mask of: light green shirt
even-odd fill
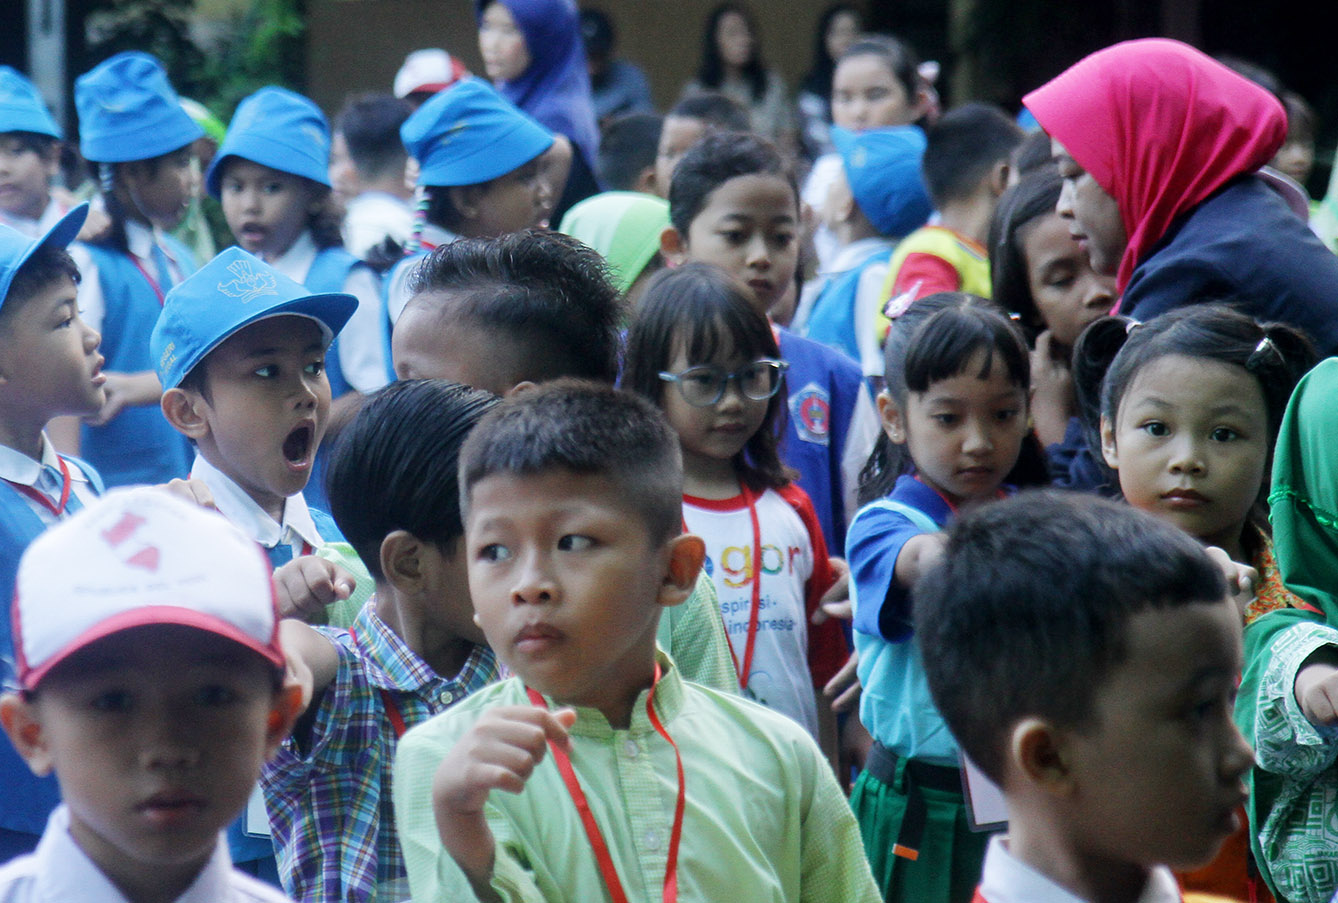
[[[803,729],[789,719],[749,701],[683,681],[667,656],[660,655],[663,676],[655,690],[655,710],[682,753],[686,800],[677,874],[682,903],[829,901],[833,903],[880,903],[854,817],[822,753]],[[643,691],[627,730],[614,730],[597,710],[580,708],[572,732],[574,768],[630,901],[660,900],[677,791],[674,751],[650,725]],[[538,764],[521,795],[493,792],[484,811],[497,842],[492,887],[503,900],[588,903],[610,899],[572,800],[550,754]],[[438,765],[484,710],[502,705],[529,705],[521,680],[514,677],[478,692],[406,734],[398,745],[393,800],[413,898],[418,903],[474,901],[469,882],[440,843],[431,805],[432,780]]]
[[[739,693],[739,684],[713,581],[702,571],[690,596],[684,603],[665,609],[661,614],[657,636],[658,645],[670,653],[683,678],[712,688],[735,694]]]

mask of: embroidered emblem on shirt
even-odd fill
[[[828,392],[816,384],[810,383],[789,397],[789,411],[798,437],[805,441],[822,445],[829,445],[830,421],[830,397]]]
[[[226,268],[236,277],[231,281],[219,283],[217,290],[224,294],[238,299],[245,304],[262,295],[277,295],[277,281],[272,273],[255,271],[249,261],[236,261]]]

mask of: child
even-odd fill
[[[791,717],[823,745],[832,746],[830,707],[817,705],[815,693],[832,678],[848,654],[838,621],[826,619],[820,627],[807,627],[822,597],[834,581],[822,533],[808,496],[795,483],[777,455],[777,419],[782,412],[783,363],[770,326],[733,279],[712,265],[690,263],[653,278],[630,330],[623,386],[658,404],[679,438],[684,470],[683,527],[705,539],[707,571],[715,585],[740,687],[745,695]]]
[[[408,899],[403,859],[393,821],[390,786],[394,746],[402,733],[498,677],[496,661],[475,624],[465,577],[465,555],[456,476],[458,450],[469,430],[496,401],[491,395],[435,379],[398,382],[370,397],[341,436],[329,462],[329,485],[334,517],[376,580],[376,590],[347,631],[310,627],[294,619],[282,622],[285,653],[313,681],[311,702],[293,734],[262,774],[284,889],[299,900]]]
[[[460,238],[489,237],[506,234],[540,224],[552,213],[555,196],[542,171],[542,158],[555,141],[552,134],[502,98],[482,80],[469,78],[434,96],[405,121],[400,131],[404,146],[419,165],[418,183],[421,196],[409,258],[399,263],[387,276],[387,304],[391,324],[396,322],[410,296],[408,286],[411,270],[423,253]]]
[[[881,377],[882,355],[875,324],[882,285],[896,241],[924,224],[933,210],[919,173],[926,140],[922,131],[912,125],[854,133],[836,125],[831,132],[844,165],[829,187],[819,216],[833,234],[839,249],[828,267],[804,287],[793,327],[803,335],[834,348],[859,362],[866,377]]]
[[[923,165],[924,179],[939,218],[937,223],[917,230],[900,243],[891,261],[883,295],[889,310],[901,310],[915,300],[939,291],[961,291],[988,298],[991,291],[988,253],[984,247],[996,203],[1007,185],[1010,153],[1024,139],[1022,129],[996,106],[970,102],[946,113],[928,132]],[[879,336],[886,335],[888,316],[880,321]]]
[[[300,688],[285,681],[269,568],[251,541],[221,518],[154,488],[116,492],[35,540],[20,562],[14,609],[19,689],[0,698],[0,719],[10,740],[35,774],[56,774],[65,801],[52,815],[36,852],[0,868],[0,895],[9,900],[282,901],[285,897],[231,868],[219,831],[240,812],[262,765],[289,731],[300,706]]]
[[[266,87],[242,100],[226,135],[205,176],[206,189],[219,202],[238,246],[266,262],[275,271],[315,294],[341,292],[355,296],[358,308],[326,356],[325,372],[336,400],[351,390],[366,394],[384,385],[389,377],[386,333],[377,274],[342,247],[338,209],[333,205],[328,174],[329,131],[324,114],[309,99],[280,87]]]
[[[341,232],[345,247],[351,253],[381,269],[399,257],[408,244],[413,228],[412,192],[406,177],[408,158],[399,134],[401,126],[414,109],[408,101],[389,94],[365,94],[349,98],[335,120],[331,144],[329,175],[331,185],[345,209]]]
[[[1003,789],[1009,812],[1009,834],[991,839],[975,900],[991,903],[1140,900],[1144,903],[1178,903],[1182,895],[1166,865],[1185,868],[1207,861],[1234,827],[1252,755],[1231,719],[1241,661],[1240,621],[1219,568],[1196,542],[1158,519],[1106,500],[1074,494],[1025,494],[966,515],[952,530],[941,563],[917,584],[914,621],[931,695],[967,756]]]
[[[8,66],[0,66],[0,222],[32,238],[46,234],[66,212],[66,208],[52,197],[50,187],[59,170],[61,132],[33,84],[20,73]]]
[[[0,225],[0,601],[7,612],[21,552],[45,529],[90,503],[102,489],[100,477],[88,464],[58,454],[42,428],[55,415],[93,415],[104,403],[102,356],[98,351],[99,335],[81,321],[75,299],[79,271],[65,249],[82,227],[88,207],[80,204],[36,240]],[[36,778],[5,745],[0,747],[0,785],[5,786],[6,803],[0,807],[0,862],[34,849],[47,817],[60,799],[54,780]],[[0,683],[11,683],[13,652],[9,618],[0,619]]]
[[[634,192],[608,191],[579,202],[564,216],[558,231],[572,236],[604,257],[615,285],[623,295],[626,309],[635,309],[650,277],[664,267],[664,261],[660,249],[660,236],[669,223],[669,207],[667,202],[655,196]]]
[[[745,889],[750,900],[877,901],[853,819],[817,746],[790,720],[753,703],[684,681],[672,659],[655,651],[660,610],[683,602],[694,586],[704,551],[700,538],[681,533],[682,474],[676,437],[657,410],[641,398],[594,385],[564,381],[514,395],[483,419],[462,450],[461,485],[471,594],[484,635],[516,677],[483,690],[404,736],[396,757],[395,810],[415,899],[596,900],[669,898],[725,900]]]
[[[102,352],[107,359],[106,402],[100,413],[81,427],[77,448],[98,469],[109,486],[142,483],[164,483],[185,473],[189,462],[187,444],[158,411],[162,391],[147,342],[168,291],[197,269],[191,251],[165,233],[179,225],[191,198],[193,143],[205,133],[183,109],[159,61],[145,53],[120,53],[76,79],[75,98],[79,116],[82,155],[96,165],[111,226],[105,239],[77,248],[76,257],[82,275],[78,305],[87,324],[102,335]]]
[[[794,282],[798,252],[799,209],[794,179],[774,145],[749,134],[709,134],[684,157],[676,170],[669,198],[671,223],[661,239],[662,253],[673,263],[696,260],[717,264],[746,285],[756,310],[765,315],[780,300]],[[780,451],[782,461],[799,472],[799,484],[812,498],[828,548],[843,549],[846,525],[854,512],[857,475],[877,436],[877,420],[858,365],[835,350],[777,328],[780,357],[790,364],[785,398],[788,414]]]
[[[394,333],[394,358],[399,378],[445,378],[505,396],[532,384],[569,376],[613,385],[618,376],[621,308],[619,297],[598,254],[566,235],[533,229],[489,240],[462,240],[435,250],[416,270],[412,299]],[[738,687],[712,581],[703,574],[691,598],[661,618],[659,640],[688,679],[727,691]]]
[[[860,719],[876,742],[850,794],[875,876],[886,901],[966,903],[978,876],[986,838],[968,830],[956,743],[928,696],[923,667],[910,632],[911,588],[942,551],[943,535],[938,531],[958,512],[1004,496],[1028,433],[1029,352],[1018,329],[988,302],[962,293],[940,293],[916,302],[895,321],[886,346],[886,389],[877,400],[884,431],[865,469],[860,498],[864,502],[846,538],[861,696]]]
[[[699,141],[707,135],[717,132],[746,132],[749,128],[748,113],[739,103],[723,94],[708,91],[691,95],[678,102],[666,115],[660,133],[655,165],[655,190],[661,197],[668,198],[674,171],[682,157]]]
[[[597,181],[611,191],[655,192],[655,170],[659,139],[662,131],[664,118],[652,112],[622,114],[602,127],[596,170]]]

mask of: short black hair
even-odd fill
[[[336,118],[334,131],[343,135],[350,158],[361,176],[365,178],[375,178],[404,168],[407,155],[400,137],[400,127],[414,109],[407,101],[387,93],[366,93],[350,97]]]
[[[1000,162],[1007,163],[1013,150],[1022,142],[1025,133],[1001,108],[992,104],[970,102],[948,111],[927,131],[922,170],[927,189],[936,207],[941,207],[948,202],[969,197],[992,168]]]
[[[610,57],[616,45],[616,32],[613,22],[607,13],[600,9],[587,7],[580,10],[579,19],[583,42],[587,57],[595,59],[606,59]]]
[[[1094,722],[1093,700],[1103,682],[1126,657],[1128,622],[1141,612],[1223,601],[1228,590],[1222,572],[1197,541],[1173,525],[1131,507],[1086,494],[1047,490],[1022,493],[1008,500],[987,504],[961,518],[950,530],[943,559],[913,588],[914,628],[933,700],[963,751],[997,783],[1004,775],[1009,731],[1020,719],[1035,715],[1063,728],[1082,729]]]
[[[30,151],[40,156],[45,157],[51,152],[52,148],[62,143],[58,138],[44,134],[20,130],[0,131],[0,138],[18,142],[22,151]]]
[[[383,579],[379,553],[385,537],[395,530],[404,530],[447,551],[463,533],[457,478],[459,453],[466,436],[484,414],[499,402],[495,395],[444,380],[397,381],[369,396],[349,425],[342,432],[327,463],[326,485],[332,514],[338,527],[375,579]]]
[[[7,293],[0,301],[0,326],[11,321],[27,303],[63,279],[69,279],[77,286],[81,278],[77,265],[65,248],[48,243],[40,246],[15,273]]]
[[[608,190],[628,191],[632,189],[637,179],[644,170],[655,165],[663,118],[654,113],[630,113],[613,119],[603,126],[596,165],[596,175]]]
[[[716,91],[700,91],[691,94],[681,100],[668,112],[667,116],[699,120],[706,126],[706,131],[749,131],[750,125],[747,110],[731,97]]]
[[[654,542],[664,541],[682,531],[682,468],[678,439],[660,411],[646,399],[596,382],[564,379],[511,395],[485,416],[463,446],[460,463],[461,510],[467,517],[472,489],[480,480],[493,475],[534,476],[558,470],[603,477],[616,484],[629,506],[641,514]]]
[[[521,378],[537,382],[568,376],[612,383],[617,379],[622,298],[609,276],[607,264],[599,254],[567,234],[532,228],[494,238],[460,239],[437,248],[420,263],[410,280],[411,305],[425,303],[417,300],[428,293],[452,292],[451,305],[440,312],[447,322],[463,321],[523,346],[533,368]]]
[[[793,171],[776,146],[765,138],[746,132],[719,132],[707,134],[682,157],[674,171],[668,194],[671,224],[685,237],[692,222],[707,204],[711,193],[725,182],[737,177],[752,175],[775,175],[784,179],[793,191],[798,206],[798,190]]]

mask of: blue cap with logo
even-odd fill
[[[420,165],[419,186],[459,186],[480,184],[509,173],[544,153],[554,143],[554,136],[536,121],[503,98],[489,85],[477,78],[467,78],[434,95],[404,122],[400,131],[402,141],[409,155],[415,158]]]
[[[209,353],[241,329],[263,319],[285,315],[303,316],[315,321],[321,327],[327,346],[351,317],[359,302],[353,295],[342,293],[314,293],[238,247],[228,248],[169,292],[150,338],[150,353],[163,388],[174,388]]]
[[[151,159],[178,150],[203,136],[204,132],[183,109],[160,62],[149,54],[131,51],[117,54],[76,79],[74,92],[79,121],[82,155],[89,161],[111,163]]]
[[[831,130],[832,138],[843,160],[845,173],[853,196],[860,209],[880,233],[886,236],[902,237],[925,223],[934,210],[921,174],[921,164],[926,145],[925,133],[917,126],[909,125],[854,132],[835,125]]]
[[[4,304],[14,279],[24,264],[43,246],[52,245],[65,248],[73,241],[82,227],[90,209],[88,203],[81,203],[69,211],[44,234],[36,238],[32,238],[8,226],[0,225],[0,307]]]
[[[213,159],[205,177],[206,187],[211,196],[218,198],[225,161],[234,156],[286,173],[302,177],[329,187],[328,167],[331,143],[328,122],[322,111],[308,98],[282,87],[268,86],[245,98],[237,108],[224,139]]]
[[[34,84],[22,74],[8,66],[0,66],[0,133],[11,132],[28,132],[59,139],[63,137],[61,130],[51,115]]]

